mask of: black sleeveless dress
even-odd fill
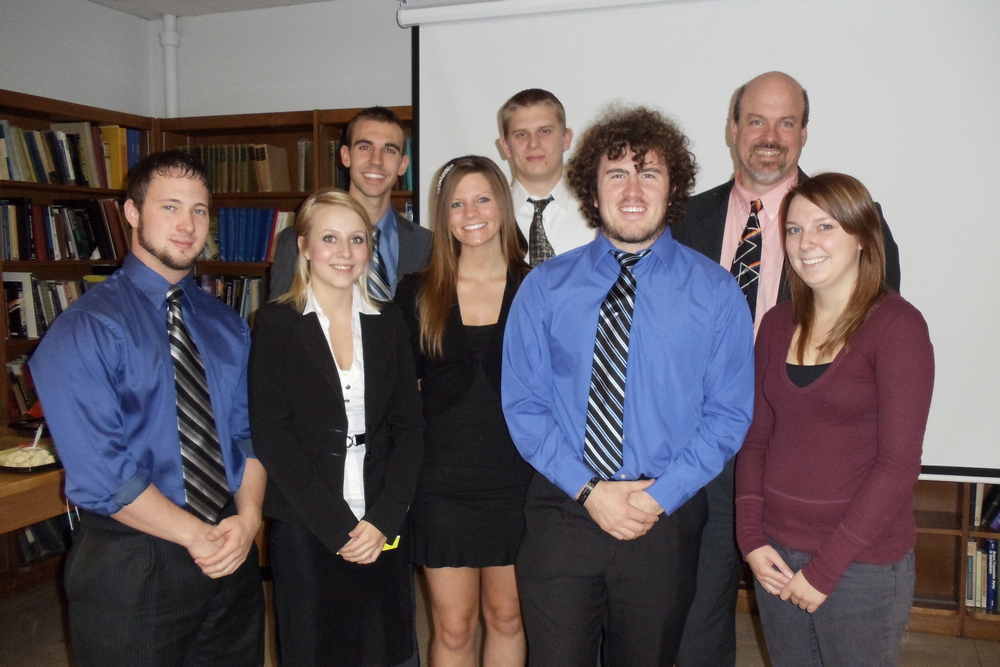
[[[477,363],[475,379],[466,394],[446,412],[428,417],[425,432],[425,454],[414,500],[409,512],[411,561],[430,567],[485,567],[513,565],[524,528],[523,509],[525,493],[533,471],[517,451],[508,433],[498,393],[490,384],[482,365],[483,357],[498,324],[482,326],[462,326]]]

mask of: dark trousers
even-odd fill
[[[82,511],[80,527],[74,535],[65,574],[73,652],[78,664],[84,667],[180,666],[263,665],[264,629],[264,604],[257,549],[255,545],[235,574],[213,580],[202,573],[184,547],[133,529],[105,516]]]
[[[272,520],[270,538],[270,561],[273,574],[279,660],[282,667],[364,667],[397,665],[413,657],[414,613],[412,594],[412,571],[405,557],[405,549],[384,550],[374,563],[363,565],[351,563],[329,550],[301,523]]]
[[[700,537],[707,511],[703,490],[670,516],[662,515],[650,531],[636,540],[619,541],[602,530],[590,517],[585,508],[537,473],[528,489],[525,509],[526,531],[518,555],[516,571],[529,650],[529,665],[540,667],[594,667],[602,636],[605,667],[650,667],[673,664],[685,619],[694,591]]]
[[[720,474],[705,487],[708,501],[708,521],[703,533],[699,558],[696,594],[687,618],[677,659],[679,667],[733,667],[736,662],[736,642],[735,609],[743,563],[735,538],[734,485],[735,456],[726,465]]]

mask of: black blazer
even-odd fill
[[[249,368],[250,417],[255,452],[268,474],[263,513],[275,519],[303,524],[334,553],[350,539],[348,534],[359,523],[342,496],[347,420],[338,371],[316,314],[303,315],[289,305],[270,303],[257,310]],[[399,534],[415,489],[423,451],[421,410],[407,328],[397,307],[388,303],[378,315],[361,315],[365,378],[366,448],[364,475],[366,510],[364,518],[391,540]]]
[[[430,363],[420,351],[419,340],[419,324],[416,312],[416,298],[423,280],[422,273],[406,277],[399,285],[395,299],[409,328],[417,376],[421,380],[424,414],[428,416],[443,413],[452,407],[467,393],[475,378],[477,363],[468,343],[462,323],[459,305],[456,300],[451,309],[442,343],[442,358]],[[503,336],[509,309],[520,282],[512,271],[508,271],[507,279],[497,326],[482,363],[485,372],[491,386],[500,394]]]
[[[399,235],[399,255],[397,263],[397,284],[404,275],[424,268],[430,260],[432,235],[428,229],[416,224],[394,211]],[[277,239],[272,267],[270,272],[269,295],[271,299],[281,296],[291,287],[298,255],[297,237],[294,226],[281,231]]]
[[[720,260],[730,195],[735,183],[734,179],[724,184],[692,197],[687,204],[687,211],[684,219],[672,228],[672,235],[679,242],[700,252],[716,262]],[[880,206],[876,203],[882,222],[886,259],[886,283],[898,293],[900,285],[900,268],[898,247],[885,220]],[[778,298],[779,302],[790,298],[785,269],[783,266]],[[799,182],[809,179],[807,175],[799,168]]]

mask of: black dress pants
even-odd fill
[[[708,499],[709,517],[702,538],[698,569],[698,587],[688,617],[677,659],[679,667],[734,667],[736,663],[736,620],[735,611],[744,563],[736,542],[735,533],[734,477],[735,461],[733,456],[718,476],[704,488]]]
[[[603,634],[604,667],[655,667],[673,665],[689,605],[694,595],[700,538],[707,514],[705,494],[702,490],[670,516],[662,515],[649,533],[635,540],[619,541],[601,529],[582,506],[537,473],[529,486],[525,508],[526,530],[519,552],[516,570],[529,651],[529,665],[536,667],[593,667]]]
[[[81,667],[145,667],[246,666],[263,665],[264,631],[264,604],[257,549],[253,546],[245,561],[235,573],[217,580],[208,577],[196,566],[186,548],[128,527],[106,516],[81,511],[81,521],[68,557],[65,576],[73,654]]]

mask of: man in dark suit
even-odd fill
[[[685,217],[673,230],[675,239],[731,269],[755,199],[760,202],[759,220],[761,243],[760,260],[755,298],[751,297],[755,332],[764,313],[779,301],[789,298],[783,267],[782,233],[778,218],[779,206],[785,194],[807,176],[797,165],[808,136],[809,105],[807,93],[795,79],[779,71],[759,75],[736,91],[729,129],[738,164],[734,179],[690,199]],[[695,600],[688,615],[677,662],[681,667],[734,665],[736,648],[734,612],[742,566],[734,532],[734,459],[730,460],[718,477],[707,485],[710,516],[702,537]],[[898,291],[900,278],[898,248],[883,220],[887,266],[886,283]]]
[[[426,266],[430,257],[432,235],[430,231],[406,219],[391,207],[391,193],[399,177],[405,173],[410,160],[405,151],[405,132],[401,121],[393,111],[385,107],[376,106],[362,110],[347,124],[340,158],[350,173],[349,193],[362,204],[379,233],[376,251],[381,258],[390,295],[401,277]],[[287,228],[280,233],[271,270],[270,293],[271,299],[284,293],[291,287],[298,251],[294,228]]]

